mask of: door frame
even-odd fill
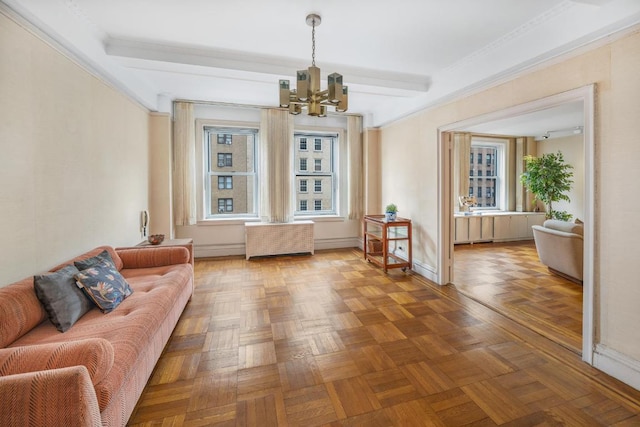
[[[491,121],[510,118],[571,102],[582,101],[584,126],[583,133],[584,155],[584,229],[583,296],[582,360],[593,365],[595,331],[594,316],[595,308],[594,291],[595,215],[595,136],[594,132],[595,110],[594,106],[596,86],[592,84],[543,98],[449,124],[438,128],[438,242],[437,265],[437,284],[444,285],[450,283],[453,277],[453,237],[454,233],[452,189],[453,157],[452,131]]]

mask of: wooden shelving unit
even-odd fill
[[[385,215],[365,215],[363,222],[364,232],[364,258],[368,261],[380,266],[386,274],[388,269],[400,268],[404,271],[412,268],[412,227],[410,219],[402,218],[398,218],[393,221],[385,222]]]

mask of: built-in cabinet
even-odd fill
[[[504,212],[488,213],[484,212],[480,214],[475,213],[470,215],[458,214],[454,215],[454,243],[471,243],[495,241],[525,240],[533,238],[532,225],[542,225],[545,219],[545,214],[536,212]]]

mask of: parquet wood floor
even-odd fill
[[[395,270],[387,273],[363,260],[360,250],[317,251],[314,256],[289,256],[256,258],[249,261],[239,257],[196,260],[196,289],[131,417],[130,426],[522,426],[640,426],[640,393],[581,362],[578,355],[458,292],[453,286],[436,287],[419,276]]]
[[[456,245],[454,255],[454,282],[457,289],[461,292],[523,324],[579,354],[582,350],[582,317],[583,313],[581,285],[549,272],[547,268],[539,260],[533,240],[502,243],[487,243],[468,245]]]

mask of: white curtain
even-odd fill
[[[292,190],[293,162],[293,118],[286,109],[263,109],[261,117],[260,151],[261,161],[261,217],[263,221],[280,223],[292,221],[293,217]]]
[[[348,148],[348,177],[349,181],[348,190],[348,218],[360,220],[364,214],[363,173],[363,149],[362,126],[362,116],[348,116],[347,138]]]
[[[459,196],[469,196],[469,172],[470,164],[471,142],[471,133],[466,133],[456,132],[453,134],[454,152],[453,196],[454,211],[459,211]]]
[[[173,150],[173,196],[175,225],[182,226],[195,224],[197,219],[196,214],[196,205],[195,190],[196,186],[195,177],[195,156],[196,148],[193,103],[177,102],[174,105],[174,127]]]

